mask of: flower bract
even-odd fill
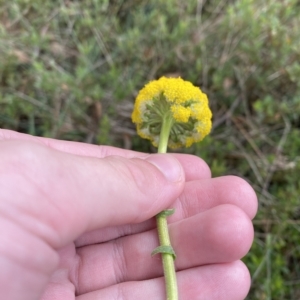
[[[161,77],[160,79],[149,82],[145,87],[141,89],[137,96],[132,115],[132,121],[136,124],[138,134],[142,137],[151,140],[154,146],[158,145],[163,122],[167,120],[171,123],[171,127],[168,145],[171,148],[188,147],[194,143],[202,140],[211,130],[212,124],[211,120],[212,114],[208,104],[208,98],[200,89],[191,83],[180,78],[171,78]]]

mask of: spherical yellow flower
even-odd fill
[[[158,145],[163,124],[167,122],[170,126],[170,132],[168,145],[170,148],[189,147],[194,143],[202,140],[210,132],[212,125],[211,119],[213,114],[209,108],[207,96],[197,87],[191,83],[180,78],[171,78],[161,77],[160,79],[149,82],[139,93],[136,99],[134,109],[132,115],[132,121],[136,124],[138,134],[142,137],[151,140],[154,146]]]

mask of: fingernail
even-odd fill
[[[170,155],[166,154],[155,154],[150,156],[145,160],[152,164],[160,170],[168,181],[173,182],[178,182],[182,180],[184,176],[183,170],[181,165],[178,160]]]

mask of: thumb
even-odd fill
[[[88,203],[84,201],[80,201],[83,206],[87,209],[87,219],[89,229],[123,224],[136,223],[141,222],[152,217],[156,214],[170,205],[182,192],[185,178],[183,168],[177,159],[170,155],[166,154],[154,154],[145,159],[136,158],[130,159],[116,156],[112,156],[97,160],[97,165],[93,162],[87,167],[85,176],[90,177],[92,173],[95,181],[88,184],[85,188],[86,193],[90,194]]]
[[[150,218],[168,206],[179,196],[183,189],[185,178],[182,166],[174,156],[167,154],[160,154],[150,155],[146,159],[134,158],[130,159],[118,156],[110,156],[103,158],[96,158],[79,156],[58,151],[33,143],[14,141],[2,142],[0,169],[5,170],[4,182],[0,182],[0,188],[5,191],[11,200],[5,203],[13,209],[17,208],[27,215],[21,218],[23,228],[27,228],[36,235],[41,237],[54,247],[61,247],[74,240],[84,232],[103,227],[140,222]],[[13,182],[18,182],[18,191],[14,186]]]

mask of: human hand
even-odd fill
[[[230,176],[211,179],[209,168],[202,160],[194,156],[179,154],[151,155],[113,148],[39,138],[0,129],[0,299],[15,300],[29,300],[40,299],[44,300],[137,299],[164,299],[165,295],[162,268],[159,255],[151,257],[150,253],[159,244],[153,216],[167,207],[176,208],[175,215],[168,217],[171,241],[177,255],[176,264],[180,299],[236,300],[245,298],[250,286],[249,271],[239,259],[247,253],[253,240],[253,229],[251,221],[257,211],[257,200],[253,189],[242,179]]]

